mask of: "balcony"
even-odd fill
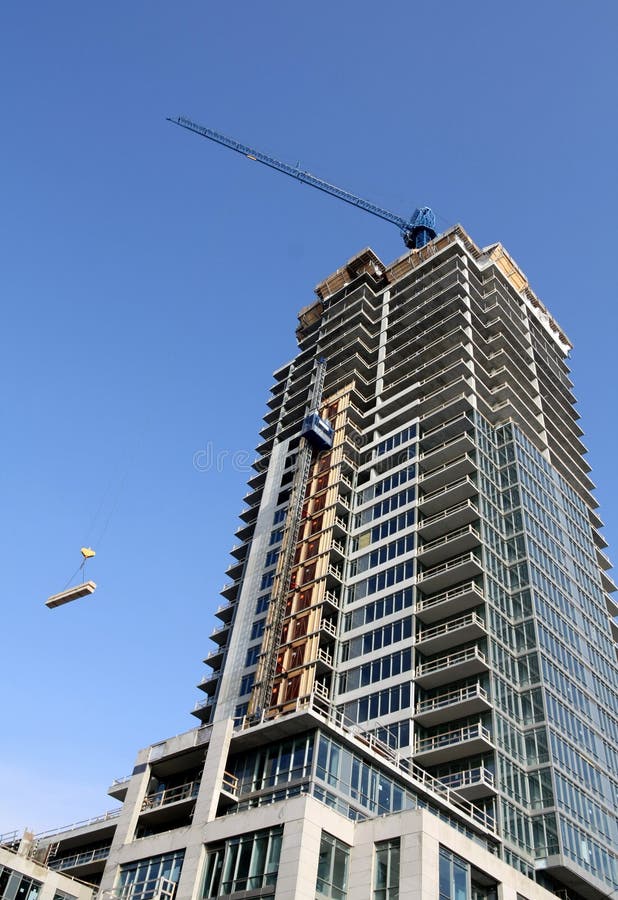
[[[210,673],[204,676],[204,677],[198,685],[198,688],[209,695],[214,695],[221,673],[220,668]]]
[[[316,674],[321,675],[332,672],[334,663],[333,654],[322,648],[318,648],[317,655],[315,662],[316,668]]]
[[[333,539],[330,546],[329,550],[331,555],[331,559],[337,563],[340,563],[345,557],[345,545],[343,542]]]
[[[322,619],[320,623],[319,628],[320,635],[325,637],[326,641],[330,643],[337,635],[337,628],[335,623],[330,620],[326,619]]]
[[[141,809],[142,813],[147,812],[172,804],[177,804],[195,799],[199,791],[200,781],[193,781],[188,783],[155,792],[144,797]]]
[[[210,636],[210,640],[222,647],[226,645],[230,628],[230,627],[227,623],[216,628],[211,632]]]
[[[434,566],[456,555],[460,555],[477,547],[481,542],[481,537],[478,531],[471,525],[467,525],[440,537],[421,544],[417,551],[417,557],[424,567]]]
[[[424,437],[454,420],[471,408],[471,402],[470,393],[463,392],[447,400],[424,415],[421,420],[421,425]],[[461,379],[464,383],[466,379]]]
[[[610,594],[615,593],[618,589],[615,583],[609,575],[605,571],[601,570],[601,579],[603,590]]]
[[[459,504],[478,493],[478,489],[474,482],[468,475],[447,484],[434,491],[419,496],[418,505],[423,516],[430,516]]]
[[[341,600],[339,596],[332,591],[325,591],[324,595],[321,602],[326,606],[330,606],[334,611],[339,611],[341,604]]]
[[[107,794],[123,803],[127,793],[129,783],[133,775],[128,775],[118,779],[115,779],[107,790]]]
[[[433,492],[449,483],[452,483],[475,471],[476,467],[476,463],[471,453],[466,452],[445,461],[440,464],[428,469],[419,476],[419,485],[425,493]]]
[[[320,700],[325,701],[330,701],[330,692],[327,686],[320,682],[315,682],[313,686],[313,695]]]
[[[334,536],[344,540],[348,533],[348,522],[346,518],[340,516],[336,516],[334,524]]]
[[[220,594],[226,598],[230,603],[234,602],[237,596],[241,584],[242,578],[238,578],[235,580],[227,583],[221,588]]]
[[[496,794],[495,781],[493,773],[484,766],[467,769],[438,778],[445,786],[455,791],[466,799],[473,802]]]
[[[224,808],[229,808],[235,805],[238,801],[238,791],[239,781],[237,777],[226,770],[223,775],[220,792],[220,805]]]
[[[236,603],[227,603],[219,606],[215,612],[215,616],[221,621],[226,624],[230,624],[232,618],[236,607]]]
[[[416,618],[426,624],[430,624],[478,606],[484,601],[484,595],[482,590],[473,580],[453,589],[428,597],[419,600],[415,607]]]
[[[473,422],[467,412],[463,412],[429,429],[424,429],[420,442],[423,454],[427,454],[442,445],[469,431],[473,426]]]
[[[429,541],[477,520],[480,516],[479,509],[472,501],[468,499],[433,515],[422,518],[418,526],[418,532],[423,541]]]
[[[94,849],[86,850],[62,857],[52,858],[48,861],[48,866],[55,871],[64,871],[71,870],[71,874],[81,878],[103,871],[105,862],[109,854],[111,844],[111,840],[107,845]]]
[[[430,689],[441,685],[475,676],[487,671],[489,666],[485,655],[478,647],[474,646],[464,650],[458,651],[418,665],[415,672],[415,678],[416,684],[424,689]]]
[[[203,661],[206,665],[210,666],[213,670],[217,670],[221,668],[221,666],[227,645],[223,645],[209,652]]]
[[[342,568],[333,564],[329,564],[327,572],[327,586],[335,589],[336,591],[340,590],[343,579],[343,572]]]
[[[446,691],[430,698],[419,700],[415,709],[415,720],[417,724],[427,728],[450,722],[456,719],[473,715],[490,710],[491,706],[487,691],[478,683],[453,690]]]
[[[419,630],[416,639],[416,646],[424,655],[429,655],[449,649],[460,644],[467,643],[485,636],[486,630],[483,619],[474,611],[461,617],[432,627]]]
[[[417,575],[417,587],[425,594],[437,591],[443,591],[455,586],[459,582],[466,581],[480,575],[483,571],[481,557],[476,553],[470,552],[425,570]]]
[[[489,730],[480,723],[443,731],[435,736],[417,739],[415,746],[414,760],[424,766],[433,766],[456,759],[477,755],[494,750]]]
[[[198,701],[191,712],[192,715],[199,719],[203,724],[210,722],[211,710],[215,702],[214,697],[208,697],[204,700]]]

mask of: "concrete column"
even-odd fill
[[[275,900],[314,900],[316,893],[316,883],[322,826],[319,817],[319,813],[314,804],[303,804],[302,812],[306,814],[285,822],[275,896]]]
[[[439,894],[439,840],[421,827],[412,831],[404,832],[401,837],[400,900],[435,900]],[[428,824],[421,819],[421,824]]]
[[[147,748],[138,754],[132,777],[128,784],[127,793],[119,817],[112,844],[106,864],[100,887],[100,892],[111,891],[115,883],[120,853],[123,848],[132,841],[144,798],[147,790],[151,770],[148,761],[151,748]]]
[[[187,845],[177,892],[178,898],[198,898],[201,885],[201,873],[205,852],[203,837],[203,830],[206,824],[214,820],[216,816],[222,781],[225,770],[233,727],[233,720],[227,719],[213,723],[200,785],[193,816],[191,832]]]

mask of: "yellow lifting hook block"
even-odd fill
[[[86,560],[95,556],[96,555],[95,551],[91,548],[87,547],[82,547],[80,551],[84,559],[85,560]]]

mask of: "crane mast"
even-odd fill
[[[204,126],[200,125],[185,117],[167,117],[167,121],[186,129],[284,174],[378,217],[397,226],[407,247],[418,249],[437,236],[434,212],[428,207],[417,208],[410,218],[403,217],[365,200],[310,173],[288,164]]]

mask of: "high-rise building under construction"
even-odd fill
[[[539,900],[556,895],[573,900],[618,896],[618,667],[613,589],[566,360],[572,345],[509,255],[497,244],[480,250],[459,225],[387,266],[369,249],[360,253],[316,288],[317,300],[299,313],[297,356],[276,372],[229,574],[202,689],[207,697],[194,710],[201,727],[141,751],[132,775],[110,787],[123,806],[112,818],[43,838],[52,867],[99,883],[102,897],[143,898],[275,897],[284,898]]]

